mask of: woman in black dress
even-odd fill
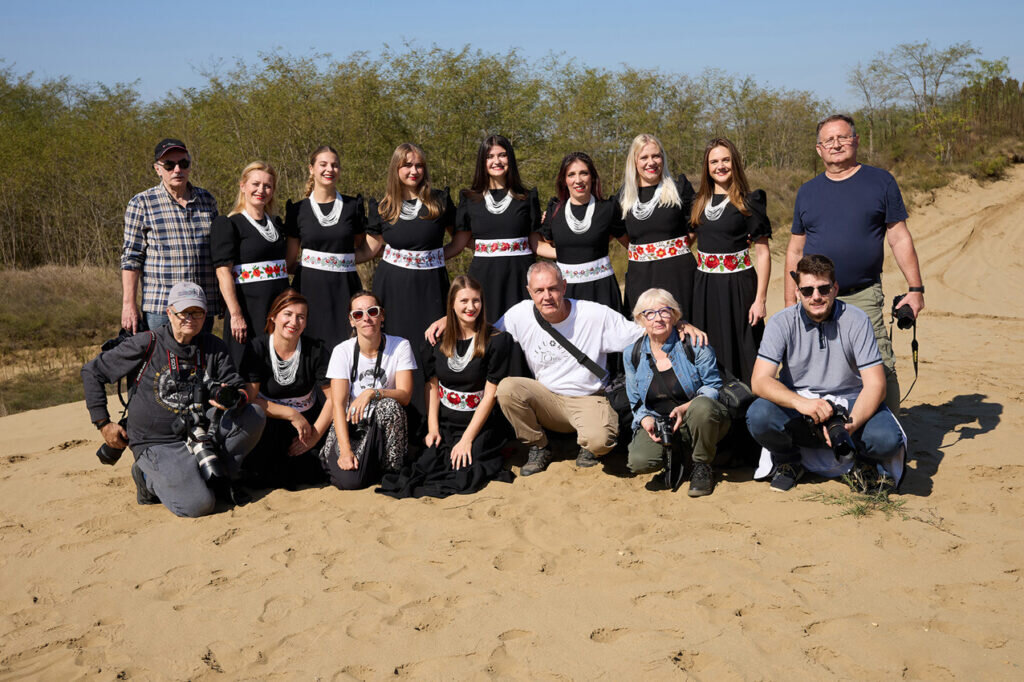
[[[431,349],[427,361],[428,432],[425,441],[427,447],[418,459],[395,474],[385,475],[378,492],[399,498],[428,496],[439,497],[477,492],[493,480],[512,481],[512,474],[504,469],[501,449],[506,439],[496,402],[497,383],[506,375],[511,339],[507,333],[497,331],[486,321],[484,297],[481,285],[469,276],[456,277],[449,291],[445,332],[440,342]]]
[[[632,310],[641,294],[651,288],[660,288],[669,291],[680,305],[684,319],[691,319],[693,286],[696,263],[689,249],[689,220],[694,190],[684,174],[674,181],[669,170],[667,157],[661,143],[652,135],[642,134],[634,138],[626,157],[623,187],[617,197],[629,239],[628,254],[629,261],[625,279],[625,310]]]
[[[766,211],[766,196],[763,190],[750,191],[738,150],[727,138],[714,138],[705,149],[700,188],[694,201],[690,221],[696,236],[698,271],[695,278],[693,324],[706,332],[721,365],[736,377],[749,383],[764,328],[766,300],[771,264],[768,242],[772,230]]]
[[[310,155],[309,174],[305,190],[306,199],[286,205],[285,232],[288,238],[288,250],[290,262],[299,261],[292,285],[308,299],[310,310],[307,329],[310,336],[322,339],[329,350],[351,336],[352,329],[348,322],[348,301],[351,295],[363,288],[356,267],[356,254],[365,240],[366,222],[363,197],[343,195],[337,191],[335,184],[340,168],[339,155],[331,146],[320,146]]]
[[[274,215],[274,194],[277,177],[273,167],[261,161],[255,161],[245,166],[239,185],[239,192],[234,206],[227,216],[217,216],[211,227],[211,253],[220,291],[226,305],[223,337],[235,366],[240,365],[245,344],[266,318],[272,302],[288,285],[288,272],[292,264],[286,261],[286,241],[281,232],[281,225]]]
[[[266,319],[265,334],[255,338],[247,345],[240,372],[247,383],[246,389],[250,402],[262,406],[268,418],[261,439],[243,462],[243,472],[247,473],[247,482],[254,487],[293,487],[307,483],[317,483],[327,480],[318,458],[333,418],[329,381],[326,377],[330,352],[318,338],[306,336],[308,303],[300,293],[290,287],[274,299]]]
[[[487,313],[491,321],[499,319],[509,307],[527,298],[526,271],[535,259],[529,243],[529,236],[540,228],[540,209],[536,189],[526,190],[522,185],[512,144],[503,136],[491,135],[479,146],[472,188],[462,191],[456,217],[456,233],[469,232],[473,240],[474,256],[467,273],[483,285]]]
[[[539,256],[556,260],[567,284],[567,297],[601,303],[620,312],[624,311],[621,293],[608,254],[609,240],[624,236],[625,232],[617,202],[602,197],[600,178],[591,158],[583,152],[572,152],[563,159],[556,180],[558,196],[549,203],[540,231],[531,237],[534,250]]]

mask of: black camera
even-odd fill
[[[219,450],[213,436],[215,431],[206,415],[205,404],[206,390],[200,381],[194,381],[192,388],[192,402],[178,415],[172,427],[178,436],[185,436],[186,447],[195,458],[204,481],[226,476],[226,473],[219,457]],[[236,405],[240,397],[236,389],[230,389],[235,392],[234,402]],[[222,390],[227,387],[221,387],[216,396],[221,397]],[[228,393],[225,398],[231,398]]]
[[[845,425],[850,422],[850,417],[846,408],[831,401],[826,400],[833,410],[833,414],[820,425],[824,428],[830,440],[832,449],[837,461],[845,463],[852,460],[857,451],[857,447],[850,433],[846,430]],[[815,433],[820,433],[810,416],[806,418]]]
[[[897,303],[906,295],[898,295],[894,297],[891,313],[896,322],[898,328],[904,330],[912,328],[917,322],[912,309],[907,303],[897,308]]]
[[[125,448],[116,448],[109,446],[105,441],[97,451],[96,455],[103,465],[114,465],[120,458],[123,454]],[[127,428],[127,417],[121,419],[118,423],[122,428]]]
[[[658,416],[655,420],[654,430],[661,443],[665,447],[671,447],[673,435],[673,418]]]

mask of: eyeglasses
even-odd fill
[[[850,143],[854,139],[855,135],[841,135],[841,136],[830,138],[826,140],[817,142],[819,145],[825,148],[832,148]]]
[[[798,287],[798,290],[803,298],[810,298],[816,289],[820,296],[828,296],[832,291],[834,284],[829,284],[827,285],[818,285],[817,287],[813,286]]]
[[[662,317],[671,318],[673,311],[670,307],[663,307],[655,310],[653,309],[649,309],[641,311],[641,315],[648,321],[653,321]]]
[[[183,170],[189,169],[191,164],[189,158],[184,158],[178,161],[157,161],[156,163],[162,167],[167,171],[173,171],[175,167],[179,167]]]
[[[201,311],[186,311],[180,312],[174,311],[174,315],[181,321],[191,320],[196,321],[200,320],[206,316],[206,311],[199,310]]]
[[[381,314],[382,310],[380,306],[372,306],[365,309],[355,309],[350,312],[349,316],[354,322],[363,319],[364,314],[371,318],[376,318]]]

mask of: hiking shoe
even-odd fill
[[[137,487],[137,504],[142,505],[160,504],[159,498],[147,488],[144,474],[139,467],[137,462],[133,462],[131,469],[131,476]]]
[[[862,461],[857,461],[851,469],[844,479],[853,492],[866,495],[874,492],[878,489],[879,481],[879,477],[876,465],[874,463]]]
[[[785,463],[778,466],[770,484],[771,490],[782,492],[786,492],[792,489],[804,474],[805,470],[802,464],[798,463]]]
[[[546,470],[552,459],[552,454],[549,448],[543,447],[533,446],[529,449],[527,462],[520,468],[520,476],[529,476]]]
[[[592,467],[598,464],[598,458],[588,450],[581,447],[576,460],[576,466],[580,468],[587,468]]]
[[[710,464],[703,462],[695,462],[693,470],[691,474],[690,481],[687,493],[689,497],[697,497],[711,495],[714,486],[713,479],[713,472]]]

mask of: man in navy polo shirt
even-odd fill
[[[909,293],[899,301],[898,306],[909,305],[916,318],[924,306],[924,291],[917,254],[906,222],[907,214],[899,188],[893,176],[884,170],[857,162],[858,139],[852,117],[833,114],[818,124],[816,151],[824,162],[825,171],[800,187],[795,203],[794,216],[786,257],[786,272],[791,272],[805,252],[828,256],[835,264],[840,299],[865,311],[870,318],[885,368],[887,388],[886,402],[894,414],[898,412],[900,393],[891,343],[884,318],[887,309],[881,283],[884,249],[883,242],[887,241],[909,287]],[[785,306],[793,305],[797,300],[794,282],[785,277]]]
[[[891,411],[883,403],[886,393],[886,379],[871,323],[865,312],[836,299],[838,291],[833,262],[820,254],[803,257],[796,266],[795,288],[801,303],[781,310],[768,320],[752,373],[751,388],[758,397],[749,407],[746,420],[752,437],[771,453],[776,470],[770,487],[781,492],[790,490],[804,473],[800,448],[824,448],[831,444],[823,427],[810,427],[807,419],[820,426],[833,415],[833,407],[824,397],[846,404],[850,420],[846,427],[858,449],[850,472],[862,493],[893,489],[897,483],[889,471],[880,477],[877,464],[888,466],[903,448],[903,433]]]

